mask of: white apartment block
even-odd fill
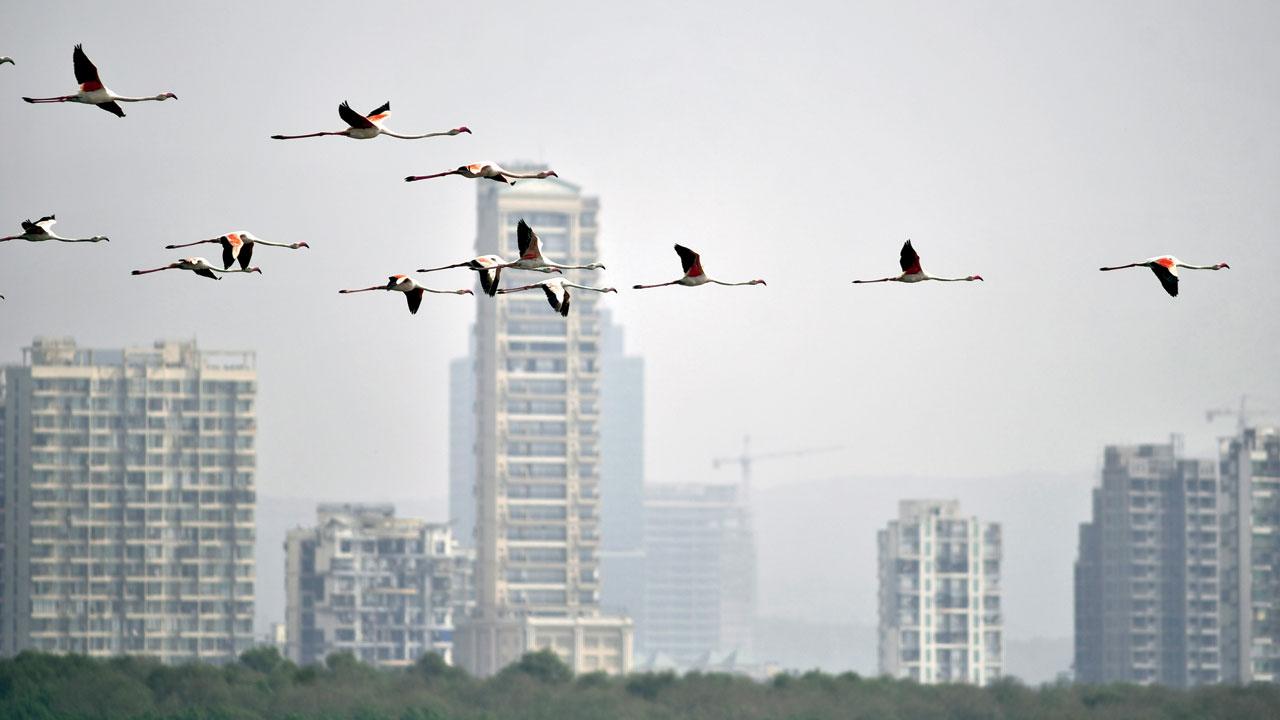
[[[24,351],[22,364],[6,368],[3,456],[4,499],[3,610],[0,616],[5,656],[27,649],[95,655],[146,654],[170,662],[231,660],[253,644],[256,432],[256,374],[253,354],[200,351],[192,341],[158,342],[152,348],[85,350],[69,339],[38,339]]]
[[[1276,428],[1251,428],[1242,426],[1237,437],[1223,439],[1220,444],[1219,463],[1221,510],[1221,586],[1222,680],[1231,683],[1280,682],[1280,483],[1280,431]]]
[[[490,676],[531,648],[552,647],[577,671],[625,672],[630,668],[631,620],[601,616],[599,606],[600,433],[599,428],[600,339],[599,294],[577,290],[567,319],[552,310],[540,291],[478,298],[475,334],[475,525],[477,609],[460,627],[455,648],[460,664],[475,675]],[[524,219],[540,237],[542,253],[553,262],[576,265],[597,261],[597,202],[570,183],[554,179],[521,181],[512,186],[483,180],[479,186],[476,253],[517,257],[516,224]],[[501,277],[506,287],[547,278],[544,274],[508,270]],[[595,271],[565,271],[565,277],[583,284],[599,285],[601,279]]]
[[[641,613],[638,618],[637,647],[648,662],[662,655],[687,668],[716,656],[732,654],[741,662],[752,658],[756,608],[756,556],[751,514],[742,486],[734,484],[664,483],[645,486],[643,547],[644,551]]]
[[[387,667],[409,666],[426,653],[435,652],[452,664],[453,614],[466,608],[471,560],[459,552],[449,525],[395,517],[393,505],[319,505],[316,526],[291,530],[286,539],[286,640],[288,657],[301,665],[322,662],[329,653],[349,652],[365,663]]]
[[[981,522],[975,517],[961,515],[958,501],[906,500],[899,502],[899,517],[878,533],[879,557],[879,664],[881,673],[929,684],[950,682],[986,685],[1002,675],[1003,653],[1000,587],[1001,533],[999,524]]]

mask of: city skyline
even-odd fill
[[[538,297],[429,297],[414,317],[383,293],[339,297],[336,289],[465,258],[488,229],[472,201],[477,183],[456,178],[406,185],[401,177],[480,160],[555,167],[561,180],[520,182],[519,192],[573,185],[601,198],[602,283],[621,287],[619,295],[575,299],[575,312],[598,302],[627,333],[629,353],[644,360],[644,480],[652,485],[731,480],[710,465],[750,434],[761,451],[842,445],[848,449],[760,470],[752,492],[759,532],[789,541],[760,548],[761,614],[872,621],[876,596],[861,585],[875,540],[853,524],[880,527],[901,495],[961,498],[967,510],[1028,541],[1005,547],[1006,638],[1072,638],[1075,525],[1086,521],[1105,449],[1183,434],[1182,457],[1236,473],[1235,508],[1247,515],[1249,473],[1231,470],[1219,446],[1230,425],[1204,416],[1246,394],[1260,411],[1248,426],[1274,425],[1280,402],[1279,286],[1268,275],[1280,260],[1273,229],[1280,223],[1280,100],[1270,82],[1280,69],[1280,5],[1251,1],[1223,7],[1151,0],[1020,5],[910,3],[588,8],[577,4],[450,8],[446,22],[421,3],[388,1],[377,15],[322,12],[302,3],[218,7],[60,4],[15,5],[5,26],[41,28],[0,38],[18,64],[0,66],[0,129],[12,138],[0,224],[56,213],[66,227],[111,235],[110,244],[0,244],[0,366],[19,364],[31,338],[74,337],[81,347],[140,347],[159,339],[256,352],[262,454],[256,491],[266,498],[438,504],[446,521],[448,489],[466,475],[451,430],[453,372],[483,314],[528,305],[534,322],[560,321]],[[256,255],[265,273],[213,283],[183,273],[127,274],[177,257],[161,248],[242,228],[310,251]],[[127,119],[77,106],[26,106],[16,98],[67,85],[69,48],[82,42],[121,89],[172,87],[183,100],[131,106]],[[398,128],[468,125],[475,133],[418,142],[322,140],[277,144],[269,134],[332,119],[333,106],[346,98],[361,109],[392,100]],[[1098,273],[1096,268],[1167,251],[1196,262],[1231,261],[1229,272],[1188,274],[1181,297],[1169,299],[1145,273]],[[769,288],[671,288],[632,294],[630,283],[667,279],[676,269],[673,242],[697,248],[713,277],[769,279]],[[847,280],[888,274],[908,237],[931,268],[983,273],[986,283],[854,286]],[[1269,662],[1246,623],[1237,622],[1231,663]],[[474,274],[461,270],[425,276],[433,286],[474,287]],[[1243,598],[1253,591],[1242,560],[1223,569]],[[356,37],[378,37],[378,52],[337,56]],[[1233,552],[1261,542],[1237,527]],[[505,52],[476,53],[478,33]]]

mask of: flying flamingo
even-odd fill
[[[980,275],[972,275],[964,277],[952,278],[933,277],[922,270],[919,256],[913,248],[910,239],[903,246],[900,253],[900,266],[902,270],[902,274],[892,277],[888,277],[875,280],[853,280],[854,284],[886,282],[896,282],[913,283],[930,280],[947,282],[962,281],[984,281]]]
[[[81,45],[77,44],[73,52],[73,63],[76,80],[79,85],[79,91],[73,95],[59,96],[48,98],[22,98],[29,103],[50,103],[71,102],[95,105],[120,117],[124,117],[125,113],[116,102],[163,101],[169,99],[178,99],[174,93],[167,92],[151,97],[130,97],[117,95],[101,82],[97,69],[84,52]]]
[[[646,289],[673,285],[696,286],[712,283],[727,286],[750,285],[768,285],[763,279],[755,279],[743,282],[724,282],[709,278],[705,273],[700,262],[700,255],[689,248],[677,244],[673,246],[680,258],[684,272],[684,276],[670,282],[651,285],[634,285],[633,289]]]
[[[569,288],[575,288],[604,293],[612,292],[616,293],[617,289],[610,287],[594,287],[572,283],[562,278],[552,278],[529,285],[498,290],[498,294],[506,294],[539,288],[543,290],[551,307],[565,317],[569,315],[571,298]]]
[[[447,269],[464,267],[478,272],[482,289],[486,295],[493,297],[497,291],[502,269],[509,267],[515,267],[519,261],[513,262],[508,261],[497,255],[490,254],[476,257],[466,261],[439,267],[419,269],[418,273],[427,273]],[[558,268],[545,267],[524,268],[546,273],[561,272]]]
[[[16,65],[15,61],[11,57],[5,56],[0,56],[0,64],[4,64],[7,63]]]
[[[262,273],[261,268],[255,267],[239,270],[226,270],[218,269],[212,265],[204,257],[192,257],[188,258],[182,258],[175,262],[162,267],[146,270],[131,270],[131,275],[140,275],[168,270],[189,270],[200,276],[218,280],[222,279],[219,274],[244,272],[249,273]]]
[[[405,181],[410,182],[453,175],[460,175],[467,178],[478,179],[488,179],[513,185],[516,179],[541,179],[559,176],[553,171],[549,170],[532,173],[516,173],[505,169],[493,162],[483,162],[458,167],[457,169],[428,175],[406,177]]]
[[[449,290],[438,290],[427,288],[417,283],[411,278],[405,275],[398,274],[389,276],[387,283],[360,289],[345,289],[339,290],[339,294],[346,294],[378,290],[397,291],[405,293],[410,313],[416,314],[421,304],[425,292],[440,294],[449,294],[470,295],[474,293],[469,289]]]
[[[31,242],[57,241],[62,242],[105,242],[110,240],[106,237],[96,236],[85,238],[68,238],[62,237],[53,232],[52,228],[56,223],[55,215],[49,215],[41,218],[34,223],[29,220],[22,221],[23,234],[0,238],[0,242],[19,239]]]
[[[1100,271],[1109,271],[1134,267],[1147,267],[1151,269],[1169,295],[1174,297],[1178,296],[1179,286],[1178,269],[1182,268],[1198,270],[1212,270],[1229,269],[1229,265],[1224,262],[1217,263],[1213,265],[1194,265],[1185,263],[1172,256],[1158,256],[1147,260],[1114,267],[1101,267]]]
[[[452,136],[463,133],[471,134],[470,129],[464,126],[447,131],[414,135],[404,135],[391,132],[383,127],[382,122],[390,115],[390,102],[386,103],[364,116],[354,111],[345,100],[339,107],[338,112],[341,118],[349,127],[343,130],[330,132],[320,132],[298,135],[274,135],[270,138],[280,140],[297,139],[326,136],[343,136],[354,139],[371,139],[381,135],[402,139],[417,139],[442,136]]]
[[[182,244],[173,244],[165,246],[166,249],[174,249],[208,243],[217,243],[221,245],[224,268],[229,269],[238,260],[241,269],[248,269],[255,246],[260,245],[293,249],[310,248],[309,244],[305,242],[298,242],[289,244],[268,242],[244,231],[238,231],[225,234],[217,238]]]

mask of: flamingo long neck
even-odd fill
[[[280,247],[293,249],[293,244],[283,243],[271,242],[255,238],[249,241],[253,244],[274,247]]]
[[[520,179],[543,179],[549,177],[542,172],[528,173],[516,173],[504,170],[498,169],[498,174],[511,178]]]
[[[400,139],[418,139],[442,136],[448,136],[452,134],[450,131],[439,132],[435,132],[413,135],[409,135],[399,134],[382,128],[381,134]]]
[[[209,269],[219,273],[247,273],[260,272],[259,268],[255,267],[240,269],[219,269],[210,267]]]
[[[608,292],[613,290],[613,288],[601,287],[596,287],[577,284],[565,281],[562,286],[601,292]]]
[[[459,293],[458,291],[448,290],[439,290],[427,288],[422,286],[419,286],[415,289],[437,294],[467,294],[465,293]]]
[[[1212,265],[1196,265],[1178,262],[1176,267],[1185,269],[1204,270],[1215,270],[1219,269],[1219,265],[1216,264]]]
[[[100,236],[96,236],[88,238],[66,238],[54,236],[51,235],[51,238],[63,242],[70,242],[74,243],[81,242],[98,242],[106,240],[106,238]]]
[[[132,102],[155,101],[163,101],[168,99],[167,95],[162,93],[155,96],[139,97],[122,96],[112,93],[111,96],[112,100],[119,102]]]
[[[937,277],[925,274],[925,280],[931,280],[945,282],[969,281],[975,278],[972,276],[949,278]]]
[[[220,239],[209,239],[182,244],[174,244],[166,246],[166,249],[175,249],[193,246],[201,244],[222,242]]]
[[[436,271],[461,267],[469,267],[470,263],[468,261],[463,263],[459,263],[443,266],[432,268],[420,269],[416,272],[423,273],[434,272]]]
[[[711,279],[709,279],[708,282],[721,285],[728,286],[738,286],[758,284],[753,281],[735,282],[727,282]]]
[[[546,261],[544,260],[541,267],[543,268],[565,270],[588,270],[605,269],[602,265],[597,264],[587,265],[578,265],[574,266],[564,265]]]

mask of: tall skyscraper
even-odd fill
[[[637,647],[644,655],[663,654],[684,665],[697,663],[702,655],[737,652],[741,658],[752,655],[756,602],[756,561],[749,508],[739,485],[682,483],[678,484],[650,484],[645,487],[644,574],[642,611],[637,619]]]
[[[456,545],[449,525],[396,517],[393,505],[323,505],[317,508],[317,526],[291,530],[286,539],[287,645],[289,658],[302,665],[321,661],[332,652],[350,652],[365,663],[388,667],[409,666],[425,653],[435,652],[451,663],[455,611],[465,610],[472,562]]]
[[[464,548],[475,548],[475,529],[476,497],[475,493],[476,467],[475,427],[476,409],[474,355],[450,361],[449,437],[450,443],[449,470],[449,518],[454,530],[455,540]]]
[[[1280,431],[1275,428],[1245,428],[1242,423],[1239,434],[1220,443],[1219,462],[1222,500],[1221,527],[1221,586],[1222,679],[1230,683],[1280,682],[1280,553]]]
[[[1081,525],[1079,555],[1075,570],[1075,673],[1077,681],[1089,683],[1128,682],[1186,687],[1219,681],[1221,669],[1219,648],[1218,511],[1214,462],[1179,458],[1177,443],[1106,447],[1100,487],[1094,488],[1092,521]]]
[[[1000,524],[980,522],[977,517],[961,515],[958,500],[904,500],[899,502],[899,517],[878,533],[879,561],[879,663],[881,673],[924,683],[958,682],[985,686],[1003,674],[1003,643],[1000,584],[1002,538]]]
[[[71,339],[37,339],[23,354],[23,364],[6,368],[4,463],[5,531],[3,565],[3,651],[7,656],[25,649],[97,655],[147,654],[168,662],[231,660],[253,644],[256,432],[256,376],[253,353],[200,351],[193,342],[157,342],[152,348],[105,350],[80,349]]]
[[[600,444],[602,455],[600,466],[601,508],[600,531],[602,541],[600,557],[601,603],[605,610],[635,617],[640,611],[643,600],[644,473],[644,358],[625,353],[623,328],[612,321],[607,310],[602,314],[601,341]]]
[[[568,318],[551,311],[542,292],[516,293],[500,300],[478,297],[475,342],[477,610],[459,628],[455,652],[462,666],[481,677],[493,674],[531,649],[552,648],[576,671],[626,672],[631,662],[631,620],[599,613],[600,418],[600,349],[599,294],[579,290]],[[543,254],[555,263],[578,265],[597,260],[597,199],[583,196],[576,185],[555,178],[508,185],[490,182],[479,183],[476,253],[518,257],[516,223],[524,218],[538,233]],[[565,271],[582,284],[598,284],[593,271]],[[504,281],[541,279],[543,275],[506,271]]]

